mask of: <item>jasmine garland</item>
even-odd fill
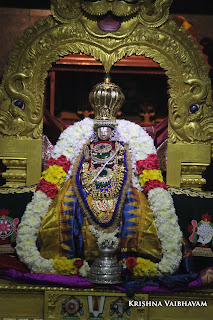
[[[113,247],[115,250],[118,246],[118,239],[115,235],[119,232],[119,228],[115,229],[115,231],[111,233],[105,233],[102,229],[101,231],[94,229],[96,228],[92,225],[90,225],[89,229],[93,236],[94,235],[97,239],[97,241],[99,248],[106,242],[107,242],[109,246]]]

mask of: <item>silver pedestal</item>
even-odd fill
[[[90,271],[88,272],[87,279],[88,280],[94,283],[101,284],[116,284],[121,282],[121,271],[122,267],[120,266],[118,262],[113,256],[115,249],[112,247],[110,247],[105,244],[105,245],[100,248],[99,251],[99,256],[94,262],[90,268]]]

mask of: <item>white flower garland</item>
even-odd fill
[[[106,233],[102,230],[98,230],[92,225],[90,225],[89,228],[90,232],[97,238],[98,247],[101,248],[104,243],[107,242],[109,246],[111,246],[115,251],[117,248],[119,243],[118,239],[115,235],[119,232],[119,228],[117,228],[111,233]]]
[[[128,144],[131,158],[132,172],[132,182],[134,187],[138,189],[141,193],[142,189],[138,179],[138,174],[136,168],[136,161],[140,160],[144,160],[147,158],[148,154],[156,154],[156,149],[154,146],[153,141],[149,134],[138,125],[129,121],[125,120],[117,120],[118,125],[117,129],[120,136],[121,141],[122,141]]]
[[[70,126],[65,130],[63,131],[58,140],[55,146],[53,151],[52,158],[58,159],[61,155],[67,156],[66,157],[71,163],[72,164],[66,178],[66,180],[69,178],[72,172],[73,165],[80,152],[82,151],[82,148],[85,144],[90,138],[93,132],[94,122],[93,120],[89,118],[85,118],[85,119]]]
[[[48,210],[50,204],[52,200],[45,195],[42,191],[37,191],[34,195],[31,202],[27,206],[18,229],[16,241],[16,251],[21,261],[25,263],[33,272],[37,272],[54,273],[54,271],[52,259],[44,259],[40,254],[36,246],[37,234],[39,228],[42,220]]]
[[[82,277],[86,277],[86,276],[88,273],[90,269],[88,262],[84,260],[83,264],[79,269],[79,273]]]
[[[181,248],[182,234],[179,227],[171,195],[165,190],[161,188],[156,188],[149,191],[148,196],[148,201],[153,214],[161,243],[163,256],[162,260],[156,265],[160,274],[170,274],[176,272],[182,257]],[[43,219],[47,212],[52,200],[46,196],[43,192],[39,190],[34,195],[32,200],[27,206],[18,229],[16,251],[22,261],[34,272],[55,273],[53,265],[53,259],[44,259],[40,254],[36,246],[37,233]],[[134,186],[140,191],[142,190],[138,178],[138,174],[136,170],[136,160],[145,160],[149,154],[157,154],[151,137],[140,126],[125,120],[117,120],[117,128],[121,141],[128,143],[132,162],[132,181]],[[92,119],[87,118],[69,127],[61,134],[53,152],[52,157],[56,159],[63,155],[73,164],[81,151],[84,145],[92,135],[94,123]],[[69,171],[65,180],[69,178],[72,172],[72,165]],[[87,268],[85,264],[85,273]],[[170,233],[170,239],[168,236]]]
[[[178,219],[175,210],[172,198],[168,191],[167,191],[162,188],[156,188],[149,191],[148,196],[148,200],[151,209],[153,213],[154,218],[158,232],[158,236],[161,242],[163,259],[156,265],[160,273],[165,274],[170,274],[174,273],[177,269],[179,265],[182,258],[182,233],[178,224]]]

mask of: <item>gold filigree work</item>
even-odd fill
[[[95,115],[96,122],[103,123],[103,122],[110,123],[115,123],[116,121],[116,115],[119,110],[123,104],[125,98],[123,93],[119,87],[113,83],[110,82],[110,78],[106,77],[105,81],[94,86],[92,90],[89,95],[89,100],[92,107],[94,111]]]
[[[172,187],[168,187],[168,190],[172,196],[173,194],[180,195],[185,195],[191,197],[198,197],[202,198],[213,199],[213,192],[209,192],[197,190],[195,190],[188,188],[182,188]]]
[[[86,1],[82,0],[80,1],[81,5],[81,8],[87,13],[91,15],[98,16],[105,15],[109,12],[110,12],[114,15],[120,17],[124,17],[132,15],[141,9],[141,4],[142,6],[145,1],[144,0],[131,2],[131,1],[126,2],[122,0],[119,1],[117,0],[112,1],[104,0],[94,2],[92,1]]]
[[[0,194],[20,194],[24,193],[35,192],[36,186],[29,186],[31,187],[26,187],[16,188],[12,187],[14,188],[0,188]]]

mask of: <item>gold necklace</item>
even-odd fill
[[[92,196],[94,200],[98,200],[113,199],[117,197],[119,193],[122,183],[124,176],[125,170],[124,163],[122,159],[124,152],[124,147],[120,144],[118,154],[114,157],[113,164],[112,168],[106,167],[96,179],[91,183],[91,182],[96,175],[99,170],[100,172],[100,167],[94,168],[93,162],[91,160],[91,166],[89,170],[89,162],[84,162],[82,167],[81,176],[81,181],[82,185],[86,192]]]
[[[83,150],[79,155],[74,164],[71,178],[74,192],[77,197],[79,204],[85,215],[89,223],[94,226],[98,230],[102,230],[104,229],[106,233],[110,233],[118,227],[123,207],[124,202],[126,197],[126,193],[131,179],[131,164],[129,152],[127,143],[125,146],[121,145],[116,161],[116,166],[121,167],[123,162],[123,167],[120,172],[120,177],[123,176],[124,179],[124,172],[126,175],[124,182],[120,179],[122,184],[116,186],[117,190],[121,191],[121,186],[123,191],[119,195],[119,203],[117,203],[118,198],[114,198],[116,209],[116,214],[114,208],[113,213],[111,210],[104,213],[104,210],[100,215],[100,221],[92,210],[94,217],[93,217],[87,204],[79,188],[79,183],[77,171],[78,173],[80,169],[81,182],[83,189],[83,184],[86,185],[90,180],[92,176],[88,176],[89,163],[84,162],[81,168],[79,166],[83,154]],[[111,202],[105,200],[114,200],[105,198],[101,205],[103,207]],[[124,153],[126,149],[126,168],[122,159],[124,160]],[[105,223],[111,220],[114,215],[112,223],[106,225]],[[97,210],[100,203],[97,202]],[[116,144],[120,144],[118,141]]]

